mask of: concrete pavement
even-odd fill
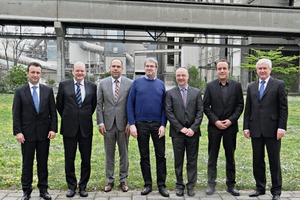
[[[131,190],[125,193],[118,190],[107,193],[101,191],[97,191],[89,192],[89,197],[85,198],[80,197],[78,193],[72,198],[65,198],[66,191],[49,190],[50,195],[51,195],[53,200],[79,199],[90,200],[271,200],[272,198],[269,191],[265,193],[267,194],[257,197],[249,197],[248,194],[253,191],[241,191],[240,189],[241,196],[235,197],[231,195],[225,191],[218,191],[213,195],[209,196],[205,195],[205,191],[199,190],[201,191],[196,191],[196,195],[194,197],[190,197],[185,194],[184,197],[177,197],[174,191],[169,191],[171,197],[167,198],[163,197],[159,194],[157,190],[152,192],[146,196],[139,195],[141,191]],[[0,190],[0,200],[19,200],[23,194],[21,190]],[[281,196],[281,200],[300,200],[300,191],[283,191]],[[43,200],[39,196],[39,190],[34,190],[31,196],[31,200]]]

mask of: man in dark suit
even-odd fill
[[[125,77],[121,76],[123,69],[123,62],[118,59],[113,59],[109,68],[111,76],[100,81],[97,92],[97,123],[99,126],[99,131],[104,137],[106,160],[106,176],[107,184],[104,189],[105,193],[111,191],[114,185],[114,174],[115,152],[116,142],[118,145],[120,159],[119,176],[120,187],[124,193],[128,191],[128,186],[126,182],[128,175],[128,168],[129,164],[128,157],[129,128],[127,119],[126,104],[129,91],[132,84],[131,80]]]
[[[13,102],[13,133],[15,136],[17,141],[21,144],[22,154],[22,175],[21,180],[23,192],[22,200],[27,200],[31,198],[33,175],[33,165],[35,153],[36,151],[38,180],[38,187],[40,191],[40,197],[48,200],[52,199],[47,190],[48,186],[48,162],[50,139],[54,139],[57,131],[57,117],[53,92],[52,89],[39,83],[42,72],[42,67],[39,63],[33,62],[28,65],[27,72],[29,83],[22,86],[16,89]]]
[[[185,151],[187,158],[187,184],[186,184],[188,196],[195,196],[194,188],[197,181],[197,165],[200,133],[200,126],[203,116],[203,105],[201,93],[199,89],[189,86],[188,83],[189,75],[187,69],[183,68],[178,68],[176,71],[176,81],[178,85],[167,92],[165,100],[165,109],[167,118],[170,123],[170,135],[172,139],[174,158],[174,163],[176,178],[176,196],[183,196],[185,187],[182,176]]]
[[[225,151],[226,163],[226,179],[227,191],[234,196],[238,196],[240,195],[239,191],[235,187],[235,175],[236,175],[234,154],[236,149],[236,138],[238,130],[238,120],[243,111],[244,103],[242,89],[240,83],[229,79],[229,63],[223,59],[216,62],[216,67],[218,79],[214,80],[207,84],[204,96],[204,111],[209,120],[208,127],[208,152],[209,156],[207,173],[208,177],[208,185],[206,191],[206,195],[212,195],[215,191],[217,172],[217,163],[221,140],[223,139],[223,146]]]
[[[287,127],[288,110],[287,97],[287,93],[285,89],[285,85],[283,81],[274,78],[270,76],[272,65],[271,59],[260,59],[256,64],[256,70],[259,80],[256,81],[248,86],[245,111],[244,116],[244,136],[251,139],[253,154],[253,173],[256,183],[256,187],[255,191],[248,195],[254,197],[265,194],[266,184],[265,153],[265,145],[267,150],[269,161],[272,182],[271,193],[273,196],[273,200],[279,200],[280,198],[282,187],[282,179],[280,163],[280,157],[281,139],[284,135]]]
[[[86,187],[90,177],[91,167],[91,162],[90,164],[92,146],[93,126],[93,121],[92,116],[95,110],[97,102],[96,91],[97,89],[94,83],[84,80],[86,73],[85,63],[77,62],[74,65],[72,70],[73,78],[60,82],[56,101],[57,105],[57,109],[61,117],[61,128],[60,132],[63,136],[65,159],[65,167],[66,179],[69,189],[66,195],[68,197],[74,197],[77,186],[77,179],[76,179],[74,163],[78,144],[81,157],[81,176],[78,183],[79,189],[79,193],[81,197],[87,197]]]

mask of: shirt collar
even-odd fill
[[[185,88],[183,88],[179,86],[178,87],[181,92],[182,89],[188,91],[188,86],[189,88],[188,84]]]
[[[77,82],[78,83],[83,86],[84,86],[84,80],[83,80],[79,82],[76,81],[75,78],[73,78],[74,82],[74,86]]]
[[[35,85],[31,84],[33,83],[27,82],[29,83],[29,87],[32,88],[33,86],[37,86],[38,89],[39,87],[39,83]]]
[[[114,83],[116,79],[111,76],[111,80],[113,84]],[[117,79],[120,84],[121,81],[121,76]]]
[[[156,79],[156,75],[153,79],[150,79],[147,75],[143,76],[148,80],[155,80]]]
[[[265,80],[265,84],[267,84],[270,78],[270,76],[266,79]],[[262,80],[260,79],[259,79],[259,83],[260,85]]]

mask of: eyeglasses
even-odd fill
[[[155,65],[145,65],[145,68],[155,68]]]

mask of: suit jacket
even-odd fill
[[[97,100],[96,93],[97,87],[94,83],[84,80],[84,85],[86,94],[83,102],[82,103],[81,107],[78,106],[75,95],[75,89],[74,82],[73,78],[60,82],[56,99],[56,103],[57,109],[61,117],[61,128],[60,132],[63,136],[70,137],[75,137],[78,131],[78,128],[80,128],[81,134],[84,137],[90,137],[93,133],[93,121],[92,116],[96,108]]]
[[[259,137],[262,135],[265,137],[272,137],[276,136],[278,127],[279,128],[286,130],[287,126],[288,111],[287,100],[287,93],[285,90],[285,85],[283,81],[270,77],[261,100],[259,98],[258,89],[259,85],[259,81],[256,81],[248,86],[247,93],[246,103],[244,117],[244,130],[246,129],[250,130],[250,137]]]
[[[121,77],[121,81],[120,83],[118,99],[117,103],[114,102],[113,85],[112,81],[112,77],[107,77],[99,82],[97,92],[97,124],[104,123],[107,130],[110,130],[115,122],[117,127],[119,131],[124,131],[127,124],[127,116],[126,107],[127,99],[130,88],[132,84],[132,80],[125,77]]]
[[[41,84],[39,86],[40,97],[39,110],[38,114],[35,108],[31,91],[29,84],[26,84],[16,89],[13,102],[13,106],[12,110],[13,114],[13,134],[22,133],[24,136],[26,141],[47,140],[49,131],[57,132],[57,115],[55,105],[54,97],[52,88],[46,86]]]
[[[199,89],[189,86],[187,96],[186,107],[184,106],[180,90],[177,86],[166,92],[165,102],[165,106],[166,116],[170,123],[170,137],[186,137],[180,131],[183,127],[190,128],[194,131],[194,137],[199,137],[201,134],[200,129],[200,125],[202,121],[203,115],[203,105],[201,93]]]
[[[220,83],[218,79],[208,82],[204,95],[204,111],[209,120],[208,127],[208,132],[229,132],[231,133],[238,132],[238,119],[242,113],[244,106],[244,102],[242,90],[240,83],[233,80],[228,80],[227,97],[224,102],[222,94]],[[216,120],[224,120],[229,119],[233,124],[225,130],[219,130],[215,125]]]

